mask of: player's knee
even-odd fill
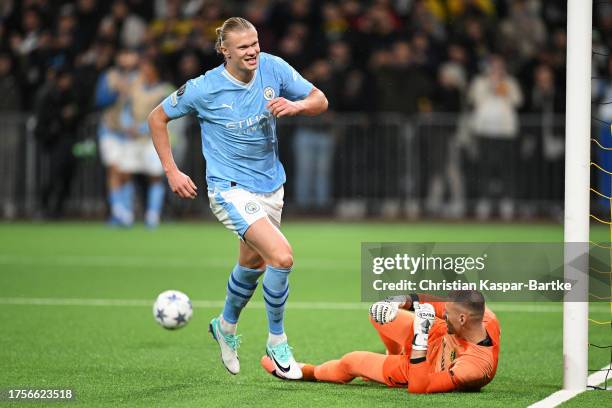
[[[340,368],[343,372],[347,374],[351,374],[353,372],[354,366],[354,361],[356,361],[359,352],[354,351],[346,354],[341,358],[340,363]]]
[[[291,250],[281,251],[271,257],[269,263],[273,268],[290,269],[293,265],[293,256]]]

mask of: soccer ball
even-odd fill
[[[186,325],[192,317],[193,310],[191,301],[187,295],[177,290],[168,290],[161,293],[157,298],[153,306],[153,315],[156,321],[163,327],[170,330],[180,328]]]

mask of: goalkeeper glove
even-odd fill
[[[434,322],[435,318],[435,312],[434,308],[431,304],[414,302],[415,317],[413,323],[413,327],[414,335],[412,345],[412,349],[415,350],[426,351],[428,346],[428,336],[430,329]]]
[[[396,318],[398,311],[400,305],[396,302],[391,302],[386,300],[377,302],[371,305],[369,312],[373,320],[380,324],[384,324],[392,322]]]

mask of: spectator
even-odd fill
[[[478,184],[481,186],[477,211],[477,215],[481,218],[488,218],[491,211],[490,198],[499,200],[501,216],[505,218],[512,218],[514,211],[516,173],[518,124],[517,108],[522,104],[523,96],[516,80],[506,72],[505,62],[501,56],[495,55],[489,58],[485,73],[476,77],[472,82],[469,88],[468,98],[473,107],[473,130],[476,136],[478,148],[479,173],[482,179]]]
[[[41,202],[44,216],[55,218],[62,216],[65,202],[69,194],[71,184],[76,166],[76,159],[73,154],[72,150],[77,138],[77,131],[83,113],[74,90],[73,73],[67,66],[57,69],[49,85],[41,90],[36,109],[36,123],[35,134],[42,150],[47,159],[50,169],[42,187]]]
[[[101,7],[97,0],[78,0],[76,3],[76,19],[77,23],[76,32],[76,36],[79,46],[78,50],[82,52],[86,50],[95,40],[97,30],[101,17]]]
[[[95,95],[95,107],[103,111],[98,130],[98,147],[102,164],[106,171],[106,190],[109,207],[111,225],[128,226],[133,223],[132,197],[134,188],[127,174],[123,173],[120,169],[121,160],[127,137],[121,128],[120,115],[127,102],[130,85],[133,81],[137,74],[137,66],[139,62],[138,54],[131,50],[123,49],[118,52],[116,65],[103,72],[98,79]]]
[[[480,21],[472,18],[467,20],[465,24],[461,28],[460,38],[463,46],[467,52],[468,59],[473,62],[474,66],[479,66],[485,63],[488,57],[491,53],[493,49],[491,35],[487,35],[486,29]]]
[[[510,16],[502,22],[500,27],[501,41],[504,53],[509,59],[519,66],[534,57],[544,46],[546,39],[546,27],[541,19],[533,10],[529,8],[526,0],[516,0],[511,2],[511,9]]]
[[[12,56],[8,53],[0,53],[0,95],[3,95],[0,99],[0,112],[18,112],[21,108],[21,92],[18,80],[14,73],[14,62]]]
[[[348,23],[342,14],[339,5],[332,2],[325,2],[322,8],[322,13],[323,19],[322,28],[328,41],[336,41],[342,39],[348,28]]]
[[[306,25],[299,23],[295,23],[290,26],[285,36],[281,38],[278,47],[278,55],[285,60],[298,71],[304,70],[309,60],[309,51],[304,48],[308,43],[307,39],[309,34],[308,28]]]
[[[425,116],[423,128],[424,134],[420,135],[421,145],[423,149],[423,164],[421,173],[425,179],[420,181],[426,186],[425,197],[425,207],[428,213],[434,215],[441,214],[456,217],[462,215],[464,206],[463,181],[462,173],[458,162],[459,158],[457,151],[457,126],[453,123],[454,115],[449,123],[448,112],[461,112],[466,85],[465,71],[459,64],[452,62],[447,62],[440,67],[438,74],[437,85],[432,97],[432,110],[446,116],[433,116],[430,122]],[[446,203],[444,197],[449,197]]]
[[[395,112],[411,114],[424,110],[430,110],[430,104],[431,82],[425,69],[416,65],[413,60],[414,56],[412,48],[408,42],[402,40],[393,43],[391,51],[380,50],[372,56],[372,69],[376,78],[378,99],[378,110],[385,112]]]
[[[188,36],[192,29],[191,20],[183,18],[181,14],[180,3],[175,1],[170,1],[166,3],[165,17],[154,20],[149,27],[149,33],[153,41],[159,44],[162,53],[168,54],[172,54],[176,53],[180,50],[184,49],[187,43]]]
[[[120,116],[122,130],[128,137],[123,145],[120,162],[118,166],[121,172],[129,177],[138,174],[147,176],[147,196],[145,214],[145,225],[149,228],[156,228],[160,222],[165,192],[164,171],[156,153],[149,132],[147,118],[150,112],[168,95],[173,91],[173,86],[163,81],[160,61],[145,58],[139,65],[138,75],[130,84],[126,95],[127,99]],[[130,202],[134,197],[127,197]]]
[[[548,210],[556,206],[555,210],[560,213],[562,209],[559,205],[550,203],[560,203],[563,195],[564,151],[563,127],[555,119],[555,114],[563,112],[564,108],[564,95],[560,95],[555,85],[554,72],[550,66],[542,64],[533,69],[533,87],[529,95],[528,104],[529,112],[537,114],[528,128],[522,131],[524,141],[521,160],[523,171],[531,176],[522,185],[523,198],[528,202],[533,202],[538,198],[547,201]],[[536,211],[533,205],[529,206],[525,205],[525,209],[529,215]]]
[[[37,8],[31,7],[24,11],[21,23],[21,28],[19,32],[14,32],[11,37],[11,45],[14,52],[19,55],[26,56],[34,51],[39,46],[39,40],[42,29],[41,17]]]
[[[438,41],[444,41],[446,38],[446,31],[443,23],[446,16],[445,15],[444,9],[439,2],[423,1],[416,1],[409,17],[409,26],[415,30],[423,32],[432,38],[434,38]]]
[[[329,110],[321,120],[317,120],[314,124],[310,124],[307,117],[302,125],[298,127],[294,139],[295,175],[296,203],[302,209],[319,211],[324,210],[331,205],[332,160],[334,155],[335,142],[331,127],[327,125],[333,119],[333,113]],[[331,64],[324,60],[317,60],[304,75],[310,81],[327,96],[328,100],[333,107],[335,97],[333,93],[334,88]]]
[[[328,59],[331,65],[334,85],[336,89],[334,92],[337,98],[333,108],[336,112],[369,112],[373,110],[373,102],[366,96],[371,94],[370,88],[373,82],[367,78],[367,74],[355,64],[349,44],[343,41],[339,41],[331,44],[329,48],[329,54]]]
[[[132,13],[126,0],[114,0],[111,6],[111,12],[103,18],[101,25],[104,29],[105,33],[114,33],[116,44],[122,47],[129,48],[135,48],[141,46],[144,41],[146,30],[146,24],[142,18],[136,14]]]
[[[14,218],[17,214],[17,197],[18,171],[20,159],[18,152],[22,142],[22,126],[18,119],[21,106],[21,97],[19,84],[13,72],[13,61],[11,55],[7,53],[0,53],[0,96],[0,112],[2,116],[0,141],[2,148],[0,152],[0,171],[3,175],[4,182],[0,183],[0,214],[7,218]]]

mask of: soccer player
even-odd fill
[[[496,316],[485,306],[482,294],[477,291],[457,291],[450,294],[448,302],[435,302],[423,303],[427,295],[412,295],[401,303],[386,301],[376,303],[370,308],[371,320],[386,348],[386,354],[358,351],[346,354],[339,360],[332,360],[319,365],[302,364],[303,380],[347,383],[359,376],[392,387],[406,387],[410,393],[429,393],[478,390],[490,382],[496,373],[500,343],[500,327]],[[269,358],[265,355],[261,361],[262,366],[271,374],[278,376]],[[399,309],[413,310],[415,314]]]
[[[280,376],[290,379],[298,379],[303,375],[295,361],[284,330],[284,311],[289,291],[288,277],[293,265],[292,247],[280,230],[285,172],[279,160],[276,127],[276,118],[298,115],[317,115],[327,109],[327,100],[324,94],[305,79],[282,59],[260,51],[257,32],[253,25],[243,18],[234,17],[227,20],[217,30],[216,50],[225,58],[223,64],[188,82],[167,98],[148,116],[152,137],[172,191],[184,198],[195,198],[197,193],[193,180],[178,169],[173,159],[168,140],[167,121],[189,114],[196,114],[201,124],[203,152],[206,162],[206,176],[210,206],[216,217],[229,229],[240,237],[238,261],[228,279],[225,305],[221,315],[210,322],[210,331],[220,347],[222,362],[230,373],[237,374],[240,368],[237,352],[239,341],[236,331],[239,316],[257,287],[259,278],[263,275],[263,288],[269,331],[266,351]]]
[[[147,195],[145,217],[145,225],[149,228],[154,228],[159,225],[165,192],[165,186],[163,180],[164,171],[151,141],[147,120],[149,113],[175,88],[161,79],[160,62],[145,58],[141,61],[138,77],[131,82],[127,95],[127,100],[121,113],[121,125],[124,131],[128,136],[123,146],[119,168],[126,175],[143,174],[148,177]],[[132,202],[133,196],[127,197]],[[129,205],[130,210],[134,205]],[[130,216],[133,220],[133,212]]]
[[[118,52],[115,66],[104,72],[99,78],[96,89],[96,107],[103,110],[103,112],[98,131],[100,155],[102,163],[106,167],[107,190],[111,216],[110,223],[114,225],[129,226],[133,221],[133,216],[130,204],[133,190],[133,185],[121,171],[119,167],[123,145],[126,139],[121,129],[120,122],[120,114],[124,106],[130,84],[137,75],[138,54],[134,50],[123,49]]]

